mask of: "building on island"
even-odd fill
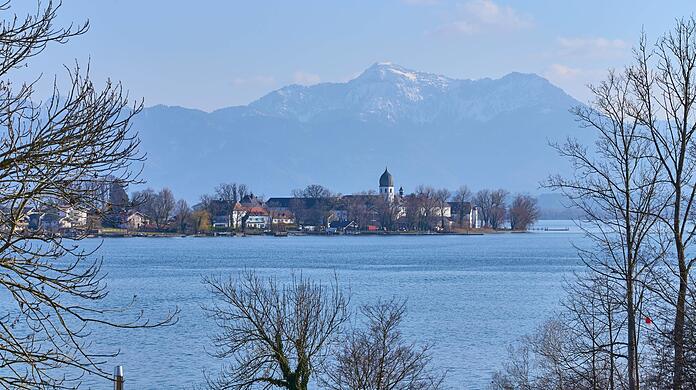
[[[132,230],[138,230],[150,224],[151,223],[149,218],[143,214],[137,211],[133,211],[128,213],[126,220],[126,224],[125,228]]]
[[[231,219],[229,214],[227,215],[218,215],[213,217],[212,220],[212,227],[216,229],[226,229],[230,228],[231,224]]]
[[[56,232],[71,230],[82,230],[86,229],[88,216],[87,211],[77,207],[69,206],[49,206],[40,210],[32,210],[27,213],[27,228],[31,230],[40,230]]]
[[[245,196],[237,202],[228,202],[220,200],[210,200],[208,206],[212,219],[212,228],[238,230],[250,229],[282,231],[289,228],[305,231],[327,232],[339,232],[417,230],[449,230],[454,227],[465,228],[474,228],[479,227],[477,208],[469,202],[444,202],[435,198],[434,191],[429,191],[405,194],[403,187],[395,185],[395,179],[386,166],[378,180],[377,191],[373,190],[349,195],[337,195],[310,197],[271,197],[265,201],[250,194]]]
[[[394,188],[394,181],[393,177],[386,167],[384,173],[380,176],[379,183],[379,193],[383,196],[390,201],[394,201],[395,197]]]
[[[479,212],[478,207],[474,206],[471,202],[449,202],[451,210],[451,217],[453,221],[459,224],[464,228],[481,228],[478,213]]]
[[[287,210],[273,210],[269,208],[269,212],[271,216],[271,221],[273,225],[294,225],[295,221],[294,217],[291,211]]]
[[[271,220],[270,215],[268,211],[265,207],[259,206],[255,206],[248,209],[246,215],[246,220],[245,224],[246,228],[262,230],[267,230],[270,226]]]

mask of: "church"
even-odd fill
[[[471,227],[479,227],[478,212],[478,208],[473,205],[469,202],[460,203],[456,202],[448,202],[448,206],[443,208],[441,211],[439,207],[434,207],[431,213],[435,215],[439,215],[443,214],[451,224],[454,221],[460,221]],[[395,191],[395,187],[393,175],[389,172],[387,166],[379,179],[379,194],[391,203],[398,203],[397,219],[405,216],[406,212],[405,205],[401,202],[405,200],[403,186],[398,189],[398,197]],[[463,218],[459,218],[459,214],[463,214]]]
[[[392,175],[385,166],[385,172],[380,176],[379,181],[379,194],[380,194],[390,201],[394,201],[395,197],[394,186],[394,180]],[[402,187],[400,187],[399,192],[399,197],[403,197],[404,193]]]

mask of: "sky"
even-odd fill
[[[294,83],[308,85],[324,82],[342,82],[352,79],[373,63],[389,61],[411,69],[467,79],[497,78],[514,71],[540,74],[582,102],[589,97],[586,85],[601,80],[609,68],[620,68],[631,60],[631,52],[643,28],[649,39],[654,40],[673,26],[675,18],[692,16],[694,8],[692,1],[538,1],[448,0],[263,1],[198,0],[194,2],[154,0],[63,0],[59,21],[65,23],[90,21],[88,34],[72,39],[68,44],[50,46],[44,55],[35,57],[19,77],[43,75],[39,88],[46,88],[54,74],[61,81],[66,73],[61,65],[90,63],[92,77],[96,80],[121,80],[132,97],[143,98],[147,107],[160,104],[181,106],[209,111],[224,107],[247,104],[273,90]],[[30,1],[14,2],[17,14],[36,3]]]

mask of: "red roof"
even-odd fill
[[[265,208],[261,207],[256,206],[249,208],[248,213],[254,215],[268,215],[268,211]]]

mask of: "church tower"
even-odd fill
[[[383,196],[390,201],[393,201],[395,196],[394,189],[394,183],[393,176],[389,173],[386,167],[384,172],[381,176],[379,180],[379,193]]]

